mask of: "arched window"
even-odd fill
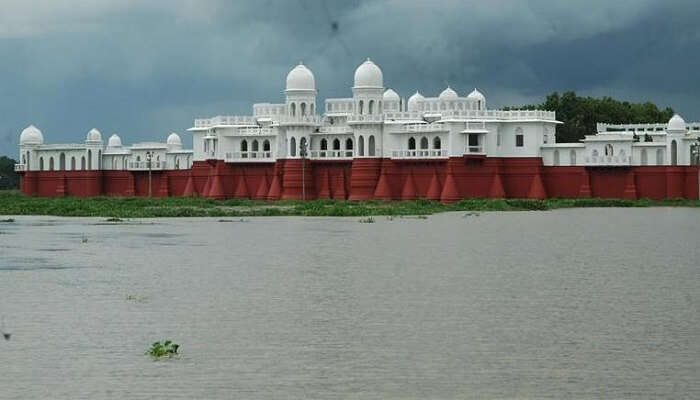
[[[641,156],[641,165],[645,166],[648,164],[648,160],[647,149],[642,149]]]
[[[74,156],[71,157],[70,168],[71,170],[75,170],[76,168],[76,161]]]
[[[333,142],[333,150],[340,150],[340,140],[336,138]]]
[[[323,150],[327,150],[327,139],[323,138],[320,143],[320,149]]]
[[[411,150],[415,150],[416,148],[416,142],[414,138],[412,137],[410,137],[408,141],[408,149]]]
[[[26,156],[24,153],[22,156],[22,164],[26,164]]]
[[[270,141],[266,139],[263,143],[263,151],[268,152],[270,151]]]
[[[136,162],[140,162],[141,161],[141,157],[138,155],[137,154],[136,161]]]
[[[353,150],[353,140],[351,138],[347,138],[345,144],[345,149],[348,150]]]
[[[98,150],[97,167],[97,169],[102,169],[102,155],[101,150]]]
[[[42,171],[44,170],[44,161],[43,157],[40,157],[39,160],[39,170]]]
[[[523,130],[521,127],[517,127],[515,131],[515,146],[518,147],[523,147],[524,145],[524,137]]]
[[[359,156],[364,156],[364,137],[360,135],[358,139],[358,144]]]
[[[576,165],[576,152],[575,150],[571,150],[570,153],[570,165]]]
[[[66,168],[66,164],[65,155],[64,153],[60,153],[59,160],[59,170],[65,170]]]
[[[560,161],[559,151],[557,150],[555,150],[554,153],[554,164],[555,166],[559,165]]]
[[[310,110],[309,114],[312,115],[314,115],[314,105],[312,102],[310,105]]]
[[[291,116],[295,116],[296,114],[296,105],[295,103],[291,103],[291,108],[290,106],[291,111],[289,112],[291,112]]]
[[[49,160],[49,170],[52,171],[54,170],[54,157],[50,157]]]
[[[247,152],[248,150],[248,145],[247,140],[242,140],[240,144],[240,151],[243,152]]]
[[[29,151],[27,151],[26,154],[26,167],[28,171],[31,167],[31,159]]]
[[[363,100],[360,100],[359,102],[358,109],[359,111],[357,112],[361,115],[362,115],[364,110],[363,111],[363,107],[364,105]]]
[[[371,135],[369,136],[368,145],[368,155],[371,156],[375,156],[375,139],[373,135]]]
[[[300,112],[301,116],[305,116],[306,114],[306,103],[302,102],[300,105]]]
[[[428,147],[429,143],[427,138],[426,137],[422,137],[420,141],[420,148],[423,149],[428,149]]]
[[[86,161],[85,156],[82,156],[81,159],[81,170],[85,170],[86,168]]]
[[[499,133],[501,132],[497,133],[496,137],[497,141],[497,146],[500,147],[501,145],[502,138],[501,137],[501,133]]]
[[[176,155],[175,160],[175,169],[180,169],[180,162],[178,157]]]
[[[296,155],[296,140],[293,136],[290,140],[289,150],[290,152],[290,156],[295,157]]]
[[[441,142],[440,138],[436,136],[433,141],[433,149],[439,150],[440,148],[441,150]]]
[[[672,140],[671,145],[671,165],[677,165],[677,144],[676,140]]]
[[[308,153],[307,140],[305,137],[302,137],[299,144],[300,156],[305,157],[306,157]]]
[[[664,157],[663,150],[661,149],[657,149],[656,154],[656,164],[659,165],[664,165]]]
[[[605,156],[613,156],[613,148],[612,144],[606,144],[604,148],[604,152]]]
[[[480,110],[482,109],[481,100],[478,100],[477,103],[477,109]]]
[[[598,157],[599,153],[597,149],[593,149],[595,150],[592,150],[592,157]]]
[[[92,154],[91,150],[88,150],[88,170],[92,170]]]
[[[259,151],[259,145],[258,140],[253,140],[252,145],[252,151],[255,152]]]
[[[374,112],[374,100],[370,100],[369,102],[368,109],[368,114],[372,115]]]

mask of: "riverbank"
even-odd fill
[[[255,216],[358,216],[381,215],[427,215],[441,212],[456,211],[503,211],[548,210],[563,208],[588,207],[650,207],[659,206],[682,207],[700,207],[700,200],[675,199],[659,200],[642,199],[636,200],[587,198],[575,199],[548,199],[542,200],[520,199],[465,199],[453,204],[444,204],[439,202],[424,200],[402,201],[361,201],[313,200],[263,201],[240,199],[217,200],[199,197],[144,198],[140,197],[99,197],[85,198],[69,197],[51,198],[26,196],[17,191],[0,191],[0,215],[98,216],[103,217],[137,218],[156,217],[232,217]]]

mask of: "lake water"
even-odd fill
[[[359,223],[357,218],[250,218],[219,223],[218,219],[156,219],[128,225],[104,225],[101,218],[16,217],[16,223],[0,225],[0,311],[12,340],[0,340],[0,399],[276,399],[649,398],[700,398],[700,210],[659,208],[653,209],[576,209],[555,211],[436,215],[421,219],[375,217],[376,224]],[[151,342],[170,338],[181,345],[180,357],[156,362],[144,354]]]

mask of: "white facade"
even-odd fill
[[[382,70],[369,59],[356,68],[351,98],[326,98],[324,115],[318,115],[317,94],[313,73],[305,66],[301,64],[292,69],[287,76],[284,103],[259,103],[253,105],[253,116],[221,116],[205,119],[196,119],[190,131],[193,135],[194,161],[214,159],[230,162],[272,162],[280,158],[301,158],[301,148],[306,146],[306,157],[313,159],[349,159],[367,157],[382,157],[399,159],[440,158],[468,155],[495,157],[541,157],[541,145],[553,140],[557,123],[554,111],[504,111],[487,109],[486,97],[476,89],[466,96],[461,96],[452,88],[448,87],[435,97],[425,97],[419,93],[413,94],[406,103],[393,89],[385,89]]]
[[[183,150],[180,137],[174,133],[169,136],[166,143],[138,143],[131,146],[123,146],[120,137],[115,134],[111,136],[105,146],[101,134],[97,129],[93,129],[88,132],[85,142],[80,144],[44,144],[43,135],[40,130],[32,125],[25,129],[20,136],[20,146],[19,163],[15,165],[15,171],[62,171],[85,170],[149,170],[148,159],[149,152],[151,154],[151,170],[188,169],[192,166],[192,150]]]
[[[700,123],[686,123],[677,113],[665,124],[661,123],[651,124],[606,124],[598,123],[596,135],[588,135],[579,143],[555,143],[542,146],[542,154],[544,165],[609,166],[622,166],[689,165],[698,163],[698,151],[700,147]]]

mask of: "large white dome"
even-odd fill
[[[167,141],[167,145],[170,150],[178,150],[182,148],[182,144],[180,136],[176,133],[172,133],[168,136]]]
[[[400,101],[400,97],[399,96],[395,91],[391,89],[387,89],[384,93],[383,96],[383,100],[386,101]]]
[[[315,79],[313,73],[304,65],[300,63],[288,73],[286,80],[286,90],[308,90],[315,91]]]
[[[39,144],[43,144],[43,136],[40,130],[33,125],[26,128],[21,132],[20,139],[20,145]]]
[[[686,123],[682,117],[678,114],[674,114],[672,118],[669,121],[667,127],[667,131],[675,131],[677,132],[682,131],[686,131]]]
[[[117,134],[112,134],[108,140],[108,147],[120,147],[122,146],[122,142],[120,138]]]
[[[443,90],[439,96],[440,101],[441,100],[456,100],[458,99],[458,95],[453,89],[448,86],[445,90]]]
[[[359,88],[383,88],[383,74],[380,68],[368,58],[368,59],[357,68],[354,75],[354,87]]]
[[[424,100],[424,97],[418,92],[414,93],[409,99],[407,103],[408,111],[418,111],[418,102]]]
[[[101,133],[95,127],[88,132],[86,139],[86,141],[95,142],[103,141],[102,140]]]

